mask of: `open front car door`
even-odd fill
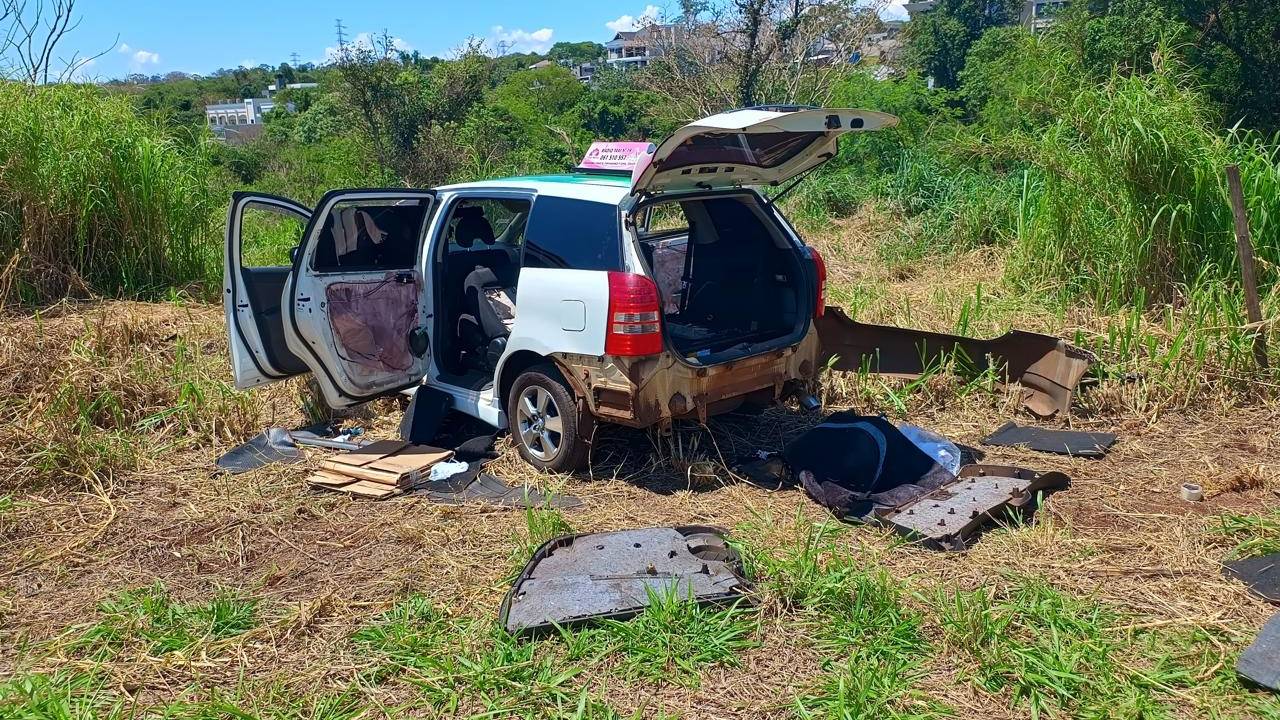
[[[287,290],[286,338],[290,349],[312,370],[328,404],[337,409],[421,383],[429,363],[429,301],[425,277],[426,235],[435,201],[434,192],[410,190],[339,190],[325,194],[312,217]]]
[[[778,185],[824,163],[836,155],[838,138],[845,133],[872,131],[896,125],[898,121],[894,116],[869,110],[789,108],[784,107],[737,110],[711,116],[682,127],[660,144],[652,154],[638,164],[633,172],[632,194],[651,195],[665,192],[714,189],[741,186]]]
[[[287,345],[282,309],[282,298],[292,267],[290,254],[301,243],[305,227],[311,216],[310,209],[294,201],[269,195],[238,192],[233,195],[228,218],[224,257],[224,307],[236,388],[246,389],[308,372],[308,367]]]

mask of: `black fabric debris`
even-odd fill
[[[289,431],[282,428],[269,428],[249,441],[238,446],[217,459],[216,466],[222,472],[233,475],[245,472],[276,463],[295,463],[303,461],[306,457],[294,442]]]
[[[1268,620],[1252,644],[1241,653],[1236,667],[1237,673],[1251,682],[1274,691],[1280,691],[1280,612]]]
[[[424,482],[416,487],[415,491],[424,496],[430,501],[442,504],[457,505],[468,503],[482,503],[507,508],[546,508],[569,509],[581,506],[582,502],[579,498],[567,495],[549,495],[526,485],[515,486],[509,485],[490,474],[481,472],[481,462],[473,462],[467,470],[437,482]]]
[[[1117,435],[1110,433],[1097,433],[1060,430],[1035,427],[1020,427],[1012,420],[981,441],[987,445],[1009,447],[1023,447],[1042,452],[1090,458],[1102,458],[1116,441]]]
[[[1274,604],[1280,604],[1280,553],[1250,558],[1224,563],[1224,572],[1246,584],[1251,592],[1263,599]]]
[[[840,518],[870,521],[875,506],[896,506],[927,493],[956,478],[915,445],[891,423],[880,417],[860,416],[851,410],[834,414],[787,446],[782,455],[809,495]]]
[[[454,449],[454,458],[459,461],[470,462],[481,460],[495,459],[499,454],[493,449],[500,431],[491,433],[475,436],[456,445]]]
[[[437,436],[441,423],[452,404],[452,397],[437,389],[428,387],[424,385],[417,388],[403,416],[400,426],[401,439],[414,444],[431,445]]]

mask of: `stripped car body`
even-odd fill
[[[543,469],[565,471],[584,465],[596,420],[642,428],[683,418],[705,419],[749,401],[768,403],[812,385],[831,351],[860,366],[868,344],[865,328],[825,322],[825,268],[817,251],[807,245],[761,188],[795,180],[835,156],[839,136],[893,126],[897,118],[861,109],[755,108],[724,113],[686,125],[627,170],[495,179],[430,189],[352,189],[331,191],[313,210],[287,199],[251,193],[235,193],[228,219],[224,297],[237,387],[245,388],[310,373],[330,407],[346,407],[384,394],[427,386],[448,396],[451,408],[511,432],[524,459]],[[245,222],[249,210],[289,218],[303,225],[288,265],[257,267],[246,261],[245,234],[274,222]],[[1017,350],[1006,348],[1012,379],[1029,383],[1042,372],[1053,382],[1066,382],[1077,368],[1069,363],[1064,373],[1036,360],[1024,368]],[[910,370],[906,350],[896,352],[881,371]],[[1047,390],[1060,409],[1064,399],[1057,388]]]

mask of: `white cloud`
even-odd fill
[[[251,68],[255,68],[258,66],[258,62],[254,59],[247,59],[240,61],[239,66],[246,69]]]
[[[161,58],[159,54],[154,52],[138,49],[130,55],[129,69],[133,72],[141,72],[146,66],[159,64]]]
[[[121,43],[118,48],[118,52],[123,53],[128,53],[133,49],[126,43]]]
[[[606,27],[614,32],[633,31],[659,22],[661,15],[661,9],[654,5],[645,5],[644,10],[637,16],[625,14],[612,21],[605,23]]]
[[[531,32],[521,29],[507,29],[502,26],[494,26],[485,44],[496,52],[500,46],[508,53],[543,53],[551,47],[554,31],[550,28],[542,28]]]
[[[890,0],[889,4],[880,13],[881,17],[888,20],[908,20],[908,15],[904,6],[907,0]]]

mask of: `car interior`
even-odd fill
[[[493,372],[504,350],[516,317],[516,291],[525,231],[531,207],[530,201],[521,199],[467,197],[455,201],[449,209],[445,230],[447,242],[442,243],[437,265],[437,304],[442,322],[437,324],[436,361],[445,381],[456,386],[479,389],[492,382]]]
[[[703,197],[653,204],[643,209],[638,218],[640,247],[659,288],[669,346],[689,362],[706,365],[727,360],[758,350],[761,345],[793,335],[803,329],[805,275],[800,253],[752,194]]]

